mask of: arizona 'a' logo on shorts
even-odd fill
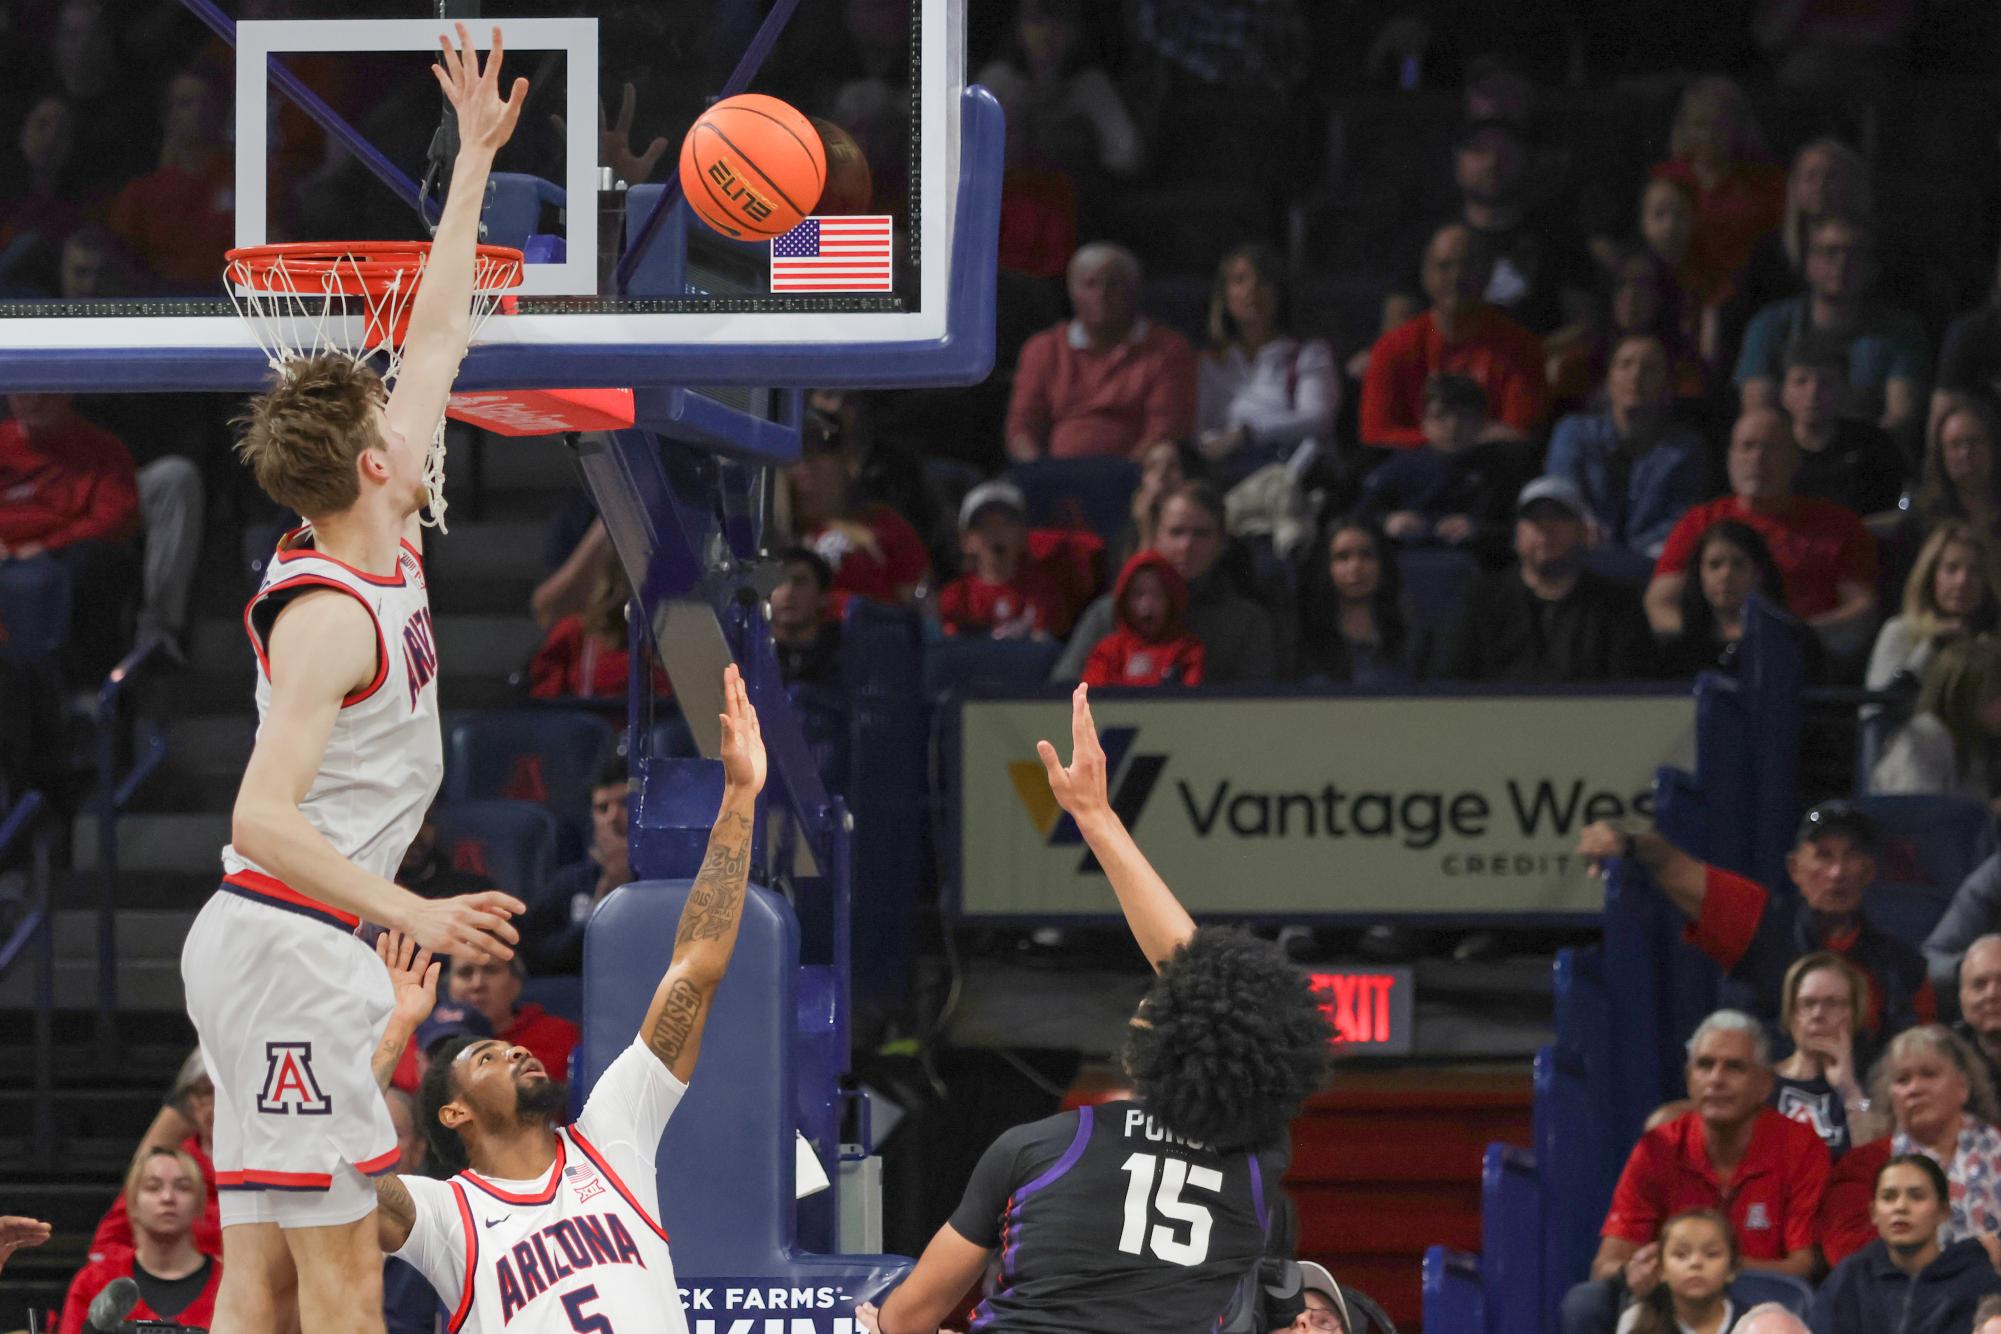
[[[274,1042],[266,1043],[267,1068],[257,1103],[258,1112],[268,1114],[329,1115],[332,1110],[331,1099],[321,1091],[312,1067],[312,1044],[308,1042]]]

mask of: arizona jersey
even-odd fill
[[[245,623],[259,666],[255,695],[261,726],[270,706],[269,637],[282,607],[304,592],[331,587],[355,598],[368,610],[376,631],[376,671],[371,681],[344,698],[318,772],[299,809],[341,856],[382,877],[392,879],[438,788],[444,770],[437,693],[438,660],[423,566],[407,542],[399,550],[395,573],[387,577],[358,570],[313,549],[311,527],[301,527],[281,538],[261,587],[245,610]],[[235,889],[345,917],[290,890],[229,846],[223,852],[225,880]]]
[[[971,1330],[986,1333],[1129,1334],[1139,1312],[1152,1334],[1212,1332],[1264,1251],[1267,1227],[1266,1191],[1283,1175],[1283,1153],[1216,1152],[1168,1133],[1135,1101],[1114,1101],[1069,1112],[1008,1130],[984,1154],[950,1223],[968,1242],[999,1251],[1000,1275],[994,1290],[978,1308]]]
[[[416,1207],[413,1229],[397,1256],[424,1273],[451,1312],[449,1330],[493,1334],[573,1334],[577,1330],[616,1330],[618,1334],[686,1334],[687,1328],[658,1207],[655,1159],[661,1135],[686,1088],[649,1049],[635,1042],[604,1071],[575,1124],[557,1132],[555,1160],[542,1179],[527,1181],[493,1180],[469,1170],[446,1182],[402,1177]]]

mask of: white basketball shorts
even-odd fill
[[[391,1170],[399,1157],[393,1123],[369,1066],[393,1005],[392,987],[381,961],[346,925],[327,914],[272,900],[226,882],[201,910],[183,947],[182,972],[187,1005],[215,1091],[214,1155],[222,1225],[272,1221],[286,1227],[339,1225],[363,1217],[376,1204],[370,1177]]]

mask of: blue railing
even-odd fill
[[[100,1051],[108,1061],[117,1059],[118,1039],[115,1018],[118,1005],[116,915],[121,878],[118,821],[137,793],[166,758],[168,745],[156,722],[139,721],[133,731],[134,753],[131,765],[121,772],[119,760],[124,728],[124,706],[131,686],[160,650],[158,640],[135,648],[113,668],[97,692],[95,708],[97,785],[96,798],[99,886],[96,929],[97,945],[97,1025]]]
[[[1560,1301],[1568,1287],[1585,1278],[1612,1187],[1648,1112],[1679,1092],[1682,1039],[1716,1002],[1719,975],[1714,963],[1682,941],[1682,918],[1637,866],[1614,863],[1607,878],[1602,944],[1560,953],[1555,965],[1555,1042],[1537,1054],[1534,1083],[1535,1153],[1490,1145],[1483,1190],[1483,1255],[1473,1256],[1432,1248],[1425,1266],[1426,1327],[1461,1334],[1534,1334],[1557,1330]],[[1783,887],[1783,861],[1797,818],[1799,741],[1805,709],[1803,662],[1793,630],[1761,608],[1753,612],[1737,678],[1706,675],[1698,681],[1695,773],[1662,770],[1655,787],[1656,824],[1674,843],[1711,862]]]
[[[33,1034],[33,1154],[42,1161],[54,1154],[55,1138],[53,1086],[54,926],[50,889],[49,809],[40,791],[29,791],[16,800],[0,821],[0,862],[6,862],[25,840],[30,852],[30,896],[27,910],[0,946],[0,978],[4,978],[31,950],[35,972]]]

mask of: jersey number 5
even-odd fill
[[[1213,1220],[1209,1207],[1181,1199],[1183,1187],[1218,1195],[1223,1190],[1223,1173],[1213,1168],[1191,1165],[1182,1160],[1135,1152],[1122,1165],[1130,1180],[1124,1201],[1124,1219],[1119,1245],[1121,1251],[1138,1256],[1150,1249],[1157,1258],[1177,1265],[1192,1266],[1206,1262]],[[1150,1225],[1154,1213],[1188,1228],[1186,1241],[1177,1237],[1176,1229],[1165,1224]]]
[[[602,1313],[585,1313],[584,1306],[599,1297],[595,1285],[586,1285],[563,1295],[561,1301],[577,1334],[615,1334],[612,1326]]]

